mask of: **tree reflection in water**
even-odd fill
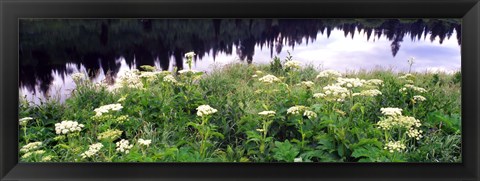
[[[213,58],[220,53],[231,55],[234,49],[241,60],[251,63],[256,46],[270,49],[270,57],[275,53],[280,53],[285,46],[290,47],[316,39],[318,33],[325,34],[329,37],[333,29],[339,29],[343,31],[345,36],[353,39],[357,31],[366,33],[368,40],[375,39],[385,36],[391,43],[392,57],[397,54],[405,37],[415,40],[428,38],[432,41],[438,37],[441,43],[456,31],[459,45],[461,41],[460,20],[451,19],[120,19],[88,20],[65,20],[43,19],[39,20],[21,19],[20,24],[20,87],[24,87],[30,92],[36,92],[36,85],[41,93],[47,93],[53,81],[52,71],[64,77],[72,72],[66,64],[74,64],[78,70],[82,66],[89,70],[90,78],[98,77],[100,72],[111,72],[113,76],[117,74],[121,65],[117,60],[122,56],[128,66],[137,68],[141,65],[154,65],[156,61],[163,70],[169,69],[171,58],[179,69],[183,69],[183,56],[186,52],[193,51],[197,54],[197,59],[201,59],[208,53],[213,53]]]

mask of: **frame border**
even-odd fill
[[[480,180],[480,145],[479,141],[480,95],[480,73],[480,0],[327,0],[176,0],[96,0],[0,0],[0,110],[0,180],[44,180],[48,179],[75,180],[183,180],[187,179],[204,180],[222,180],[226,179],[245,180],[294,180],[298,179],[321,180],[457,180]],[[462,46],[461,51],[462,61],[462,163],[291,163],[18,163],[18,145],[17,140],[18,112],[18,19],[23,18],[353,18],[462,18]]]

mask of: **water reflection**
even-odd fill
[[[377,66],[398,68],[399,72],[404,69],[404,61],[411,56],[415,56],[418,60],[415,69],[419,71],[434,69],[451,71],[460,67],[460,20],[448,19],[311,19],[306,20],[290,19],[185,19],[169,20],[165,19],[155,20],[120,19],[112,20],[20,20],[20,91],[31,98],[58,94],[64,96],[74,87],[68,75],[78,71],[88,72],[90,77],[94,81],[102,80],[107,72],[115,75],[123,70],[137,68],[141,65],[154,65],[165,70],[183,66],[183,54],[192,50],[197,53],[195,69],[209,71],[213,63],[220,64],[241,60],[246,63],[268,63],[273,56],[285,57],[288,49],[295,58],[305,63],[343,71],[348,70],[368,69]]]

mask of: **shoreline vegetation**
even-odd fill
[[[303,65],[288,55],[283,61],[275,57],[269,65],[230,64],[215,69],[207,75],[190,68],[195,52],[185,54],[187,68],[179,71],[159,71],[147,65],[119,76],[114,85],[91,83],[86,74],[76,73],[71,75],[77,86],[63,104],[53,100],[33,106],[21,97],[19,107],[19,156],[21,162],[461,162],[461,73],[395,73],[390,70],[361,71],[343,74],[333,70],[317,70],[311,66]],[[405,62],[414,67],[414,58]]]

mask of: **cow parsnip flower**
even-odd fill
[[[100,149],[104,147],[102,143],[97,143],[90,145],[88,150],[81,154],[81,157],[84,158],[89,158],[97,154],[100,150]]]
[[[23,155],[22,158],[25,158],[23,159],[30,157],[34,155],[41,155],[45,153],[45,151],[43,150],[35,150],[37,151],[28,152]]]
[[[128,140],[123,139],[117,142],[116,143],[116,151],[123,153],[127,153],[128,154],[130,150],[133,146],[134,145],[130,144]]]
[[[402,109],[400,108],[387,107],[385,108],[381,108],[380,111],[381,111],[383,115],[388,116],[401,116],[402,114]]]
[[[398,118],[398,123],[399,125],[404,127],[408,129],[408,128],[415,127],[420,127],[422,125],[420,121],[420,120],[417,119],[413,117],[409,116],[401,116],[399,117]]]
[[[376,124],[378,127],[379,128],[383,130],[388,130],[392,129],[396,124],[397,126],[397,124],[394,117],[388,117],[388,118],[378,121]]]
[[[305,110],[303,116],[307,116],[308,119],[312,119],[317,117],[317,114],[314,112],[309,110]]]
[[[71,76],[71,77],[75,83],[78,83],[82,81],[86,80],[86,75],[83,73],[73,73]]]
[[[297,61],[296,61],[290,60],[292,61],[288,61],[283,65],[287,68],[294,69],[300,69],[301,67],[301,62]]]
[[[197,116],[201,117],[205,116],[210,115],[217,112],[218,110],[211,107],[212,106],[206,105],[202,105],[196,108],[197,112]]]
[[[94,109],[94,112],[96,112],[96,115],[94,116],[102,116],[102,115],[111,111],[119,111],[124,107],[120,104],[118,103],[116,104],[110,104],[102,106],[98,108]]]
[[[108,129],[107,131],[100,133],[97,137],[97,139],[102,140],[114,140],[120,137],[122,133],[122,131],[117,129]]]
[[[332,101],[343,102],[345,99],[350,93],[350,91],[346,88],[333,84],[335,85],[330,85],[326,86],[323,88],[325,96],[326,97],[328,101]]]
[[[167,76],[163,77],[163,81],[171,83],[177,83],[177,81],[173,75],[165,75]]]
[[[400,115],[396,116],[390,116],[386,118],[381,120],[382,121],[377,122],[377,126],[382,129],[385,130],[389,130],[393,128],[399,127],[407,129],[417,128],[421,126],[422,125],[420,121],[420,120],[410,116],[405,116]]]
[[[275,76],[270,74],[266,75],[259,79],[259,81],[266,83],[269,83],[280,82],[281,80]]]
[[[115,81],[114,90],[115,90],[119,88],[126,87],[137,89],[142,89],[144,86],[140,78],[140,76],[141,72],[139,70],[135,69],[127,71],[120,73],[118,78],[116,82]]]
[[[138,142],[140,145],[148,147],[151,143],[152,141],[151,140],[139,139]]]
[[[311,88],[315,85],[314,82],[310,81],[303,81],[299,84],[309,89],[310,88]]]
[[[53,158],[53,156],[52,155],[48,155],[43,157],[42,157],[41,161],[44,162],[48,162],[52,160]]]
[[[398,141],[391,141],[387,143],[384,148],[385,149],[392,153],[395,152],[400,152],[406,149],[405,143],[404,145],[402,142]]]
[[[337,71],[333,70],[325,70],[321,72],[316,76],[317,79],[322,78],[327,78],[334,77],[332,78],[340,77],[343,75]]]
[[[32,117],[27,117],[19,119],[19,124],[23,126],[26,126],[30,120],[34,120],[33,119]]]
[[[415,86],[411,84],[405,84],[404,87],[399,90],[399,92],[405,92],[409,90],[412,90],[416,92],[423,93],[427,92],[427,90],[423,88]]]
[[[303,113],[306,109],[306,107],[305,106],[295,105],[297,106],[293,106],[288,109],[287,110],[287,114],[291,114],[294,115]]]
[[[377,79],[370,79],[365,82],[365,83],[369,85],[372,85],[379,86],[383,85],[383,80]]]
[[[369,97],[373,97],[378,95],[382,95],[382,92],[377,89],[373,89],[369,90],[364,90],[360,92],[360,95]]]
[[[39,146],[42,146],[42,142],[31,142],[33,143],[29,143],[23,146],[20,150],[20,152],[23,152],[24,153],[33,151],[41,147]]]
[[[424,136],[422,135],[423,131],[422,130],[414,129],[415,128],[411,128],[406,132],[408,136],[408,137],[413,138],[417,140],[419,140]]]
[[[303,162],[302,157],[297,157],[299,158],[296,158],[295,157],[294,162]]]
[[[277,113],[274,111],[264,111],[257,113],[260,115],[269,116],[273,116]]]
[[[350,88],[360,87],[364,85],[366,82],[367,81],[362,79],[356,78],[345,78],[339,77],[338,76],[336,85],[345,87]]]
[[[66,120],[55,124],[55,130],[56,134],[66,134],[76,132],[80,132],[84,126],[83,124],[80,124],[76,121]]]
[[[418,101],[426,101],[426,98],[420,95],[415,95],[414,97],[413,95],[413,100]]]
[[[180,74],[186,74],[190,73],[194,74],[200,72],[195,70],[189,69],[184,69],[177,72]]]
[[[185,59],[186,58],[190,59],[194,57],[196,54],[192,51],[190,52],[185,53],[184,57],[185,55]]]
[[[312,97],[317,98],[322,98],[326,96],[324,93],[316,93],[312,95],[314,96]]]
[[[402,76],[397,77],[400,79],[411,80],[415,79],[415,76],[412,74],[408,73]]]

